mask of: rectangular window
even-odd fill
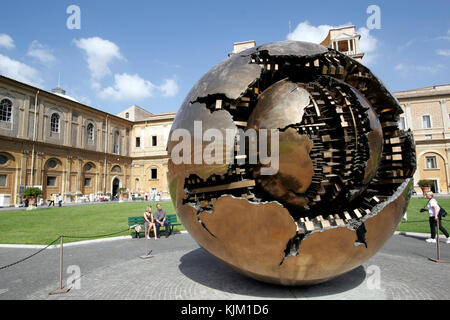
[[[404,117],[400,117],[399,124],[399,129],[401,130],[405,130],[406,128],[405,122],[405,118]]]
[[[430,157],[426,157],[426,168],[429,169],[437,169],[436,157],[434,156],[428,156]]]
[[[136,137],[136,148],[140,148],[141,144],[141,141],[140,137]]]
[[[431,116],[429,115],[426,115],[422,116],[423,123],[423,127],[424,129],[428,129],[432,127],[431,124]]]
[[[52,177],[48,176],[47,179],[47,186],[53,187],[56,186],[56,177]]]
[[[151,169],[151,179],[153,180],[157,180],[158,178],[158,174],[157,169]]]
[[[425,140],[432,140],[432,135],[425,135]]]
[[[1,176],[0,174],[0,187],[6,187],[7,179],[7,175],[2,174]]]
[[[86,187],[90,187],[91,185],[91,178],[85,178],[84,181],[84,186]]]
[[[152,145],[153,147],[157,146],[157,136],[152,136]]]

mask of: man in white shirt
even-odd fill
[[[442,217],[439,215],[440,207],[436,199],[434,199],[434,194],[430,191],[426,193],[426,198],[430,200],[429,201],[427,205],[429,216],[429,220],[431,232],[431,237],[430,239],[426,239],[427,242],[432,243],[436,243],[436,226],[438,220],[439,222],[439,230],[442,231],[447,238],[447,243],[450,243],[449,233],[447,231],[443,226],[441,222]]]

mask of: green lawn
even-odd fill
[[[153,213],[156,209],[156,203],[130,202],[132,203],[112,203],[108,204],[83,206],[42,209],[30,211],[25,210],[4,212],[0,212],[0,244],[48,244],[57,238],[61,235],[74,236],[88,236],[103,235],[118,232],[128,228],[128,223],[127,218],[131,216],[142,216],[147,204],[153,205]],[[162,202],[161,204],[168,214],[174,214],[175,210],[171,202]],[[65,239],[64,242],[82,241],[87,239]],[[130,231],[126,231],[112,236],[130,235]],[[174,231],[184,230],[184,227],[176,226]]]
[[[430,228],[428,218],[428,212],[420,213],[420,209],[426,206],[428,200],[424,198],[422,199],[411,199],[409,206],[407,210],[408,216],[408,221],[406,222],[403,221],[398,228],[397,231],[413,232],[426,233],[430,233]],[[450,212],[450,199],[441,199],[437,198],[440,205],[445,208],[447,212]],[[450,215],[442,220],[443,226],[450,232]]]
[[[22,210],[18,211],[0,212],[0,244],[48,244],[62,234],[69,236],[88,236],[103,235],[117,232],[128,228],[127,220],[128,216],[138,216],[143,214],[147,203],[139,202],[113,203],[109,204],[43,209],[31,211]],[[428,213],[420,213],[420,208],[426,205],[427,199],[412,199],[408,208],[408,222],[401,222],[398,231],[429,233]],[[161,202],[163,208],[170,214],[176,213],[171,202]],[[443,199],[438,202],[450,212],[450,199]],[[450,217],[444,219],[444,226],[450,231]],[[65,242],[81,241],[86,239],[65,239]],[[131,233],[126,231],[112,236],[128,235]],[[173,230],[184,230],[183,227],[178,226]],[[156,204],[150,203],[155,211]]]

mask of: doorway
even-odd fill
[[[118,193],[120,186],[120,180],[117,178],[116,177],[113,181],[112,188],[112,198],[113,200],[117,200],[118,198]]]

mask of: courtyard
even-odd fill
[[[64,249],[64,273],[63,286],[70,285],[70,280],[74,280],[77,286],[64,295],[48,295],[59,286],[59,249],[47,250],[28,261],[0,271],[0,299],[101,300],[277,300],[329,299],[344,300],[397,300],[412,299],[427,300],[446,299],[450,295],[449,280],[449,265],[430,262],[427,257],[435,257],[435,246],[427,244],[421,237],[400,235],[394,235],[379,252],[360,267],[329,282],[313,286],[299,287],[285,287],[263,283],[246,277],[219,262],[198,246],[189,234],[182,233],[156,241],[143,239],[121,239],[113,241],[68,247]],[[1,261],[13,261],[36,251],[27,249],[12,249],[0,248]],[[450,260],[450,246],[442,243],[441,258]],[[153,258],[144,260],[139,257],[146,254],[151,249]],[[76,277],[72,272],[76,269],[81,273]]]

